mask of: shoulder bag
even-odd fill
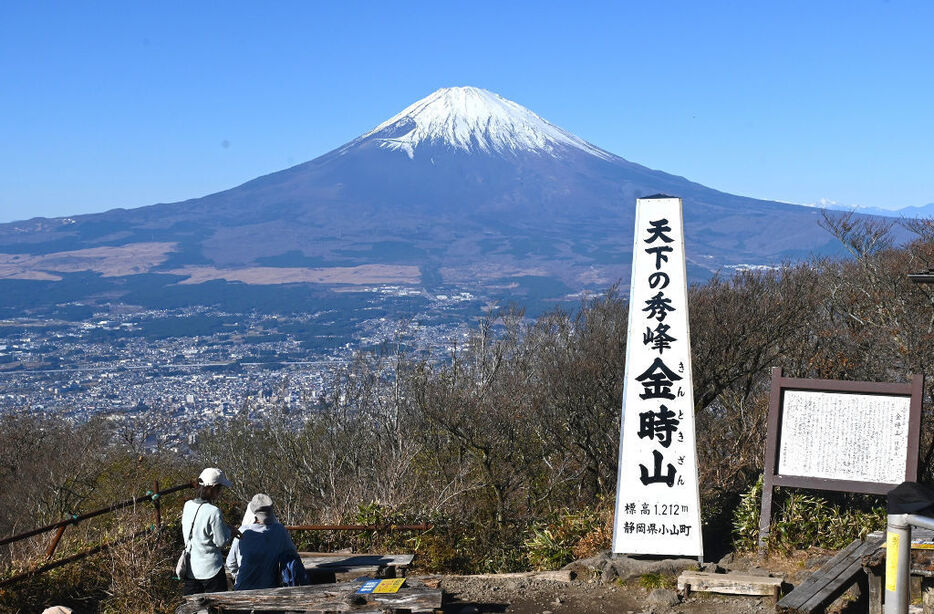
[[[175,571],[178,579],[183,580],[189,576],[190,572],[190,568],[191,542],[196,519],[202,503],[197,508],[193,518],[188,537],[187,544],[183,550],[176,564]]]

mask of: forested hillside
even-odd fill
[[[199,434],[196,459],[142,454],[136,432],[109,433],[102,423],[72,427],[57,421],[7,415],[0,426],[0,535],[7,535],[146,490],[155,476],[167,483],[194,476],[202,465],[221,466],[236,484],[224,501],[228,521],[236,525],[245,502],[256,492],[270,493],[285,523],[346,521],[369,522],[430,521],[436,528],[418,535],[299,534],[295,540],[307,547],[403,548],[417,553],[424,569],[467,572],[555,567],[608,546],[615,485],[628,304],[617,287],[569,312],[555,311],[531,321],[517,308],[491,312],[443,362],[430,361],[400,340],[387,340],[381,352],[363,354],[339,376],[333,397],[309,409],[303,430],[283,428],[273,414],[264,423],[229,422]],[[934,478],[934,376],[934,293],[926,286],[912,283],[906,275],[934,267],[934,226],[924,221],[907,224],[918,239],[906,246],[892,246],[887,224],[844,217],[824,222],[853,256],[844,260],[816,260],[767,271],[745,271],[689,289],[700,480],[706,548],[711,556],[748,543],[750,515],[758,511],[748,500],[762,471],[770,368],[778,366],[794,377],[904,382],[917,372],[927,374],[919,469],[923,480]],[[174,600],[168,562],[180,537],[175,529],[149,540],[148,559],[102,554],[95,563],[63,568],[55,577],[3,590],[0,605],[25,607],[54,593],[71,600],[82,594],[102,610],[116,611],[134,599],[158,612]],[[813,504],[828,515],[837,504],[872,513],[879,499],[836,496]],[[19,568],[46,548],[45,544],[0,551],[3,563]],[[848,516],[849,526],[824,532],[817,523],[816,538],[833,541],[866,529]],[[112,531],[113,525],[73,531],[72,549]],[[118,584],[132,563],[134,574],[152,579],[147,588],[130,590]],[[789,550],[798,545],[779,537],[771,546]],[[124,515],[118,523],[148,522],[147,517]]]

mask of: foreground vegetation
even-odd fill
[[[611,534],[628,307],[622,294],[614,288],[570,313],[555,311],[530,322],[516,309],[491,314],[439,365],[406,346],[404,334],[378,352],[364,354],[337,376],[332,397],[310,408],[304,429],[290,430],[274,414],[261,424],[233,421],[200,435],[196,459],[142,453],[133,428],[116,433],[98,423],[73,427],[56,420],[6,416],[0,426],[0,536],[144,492],[156,477],[165,484],[188,480],[204,465],[221,466],[236,482],[225,502],[227,518],[235,524],[252,493],[263,491],[274,497],[284,522],[432,523],[435,529],[419,534],[298,534],[299,546],[310,549],[347,547],[415,551],[423,568],[439,571],[472,572],[551,568],[608,547]],[[911,224],[918,240],[904,247],[892,248],[885,224],[859,223],[846,216],[825,222],[854,257],[843,261],[813,261],[772,271],[748,271],[690,288],[690,308],[700,481],[707,557],[753,545],[758,521],[757,484],[762,472],[770,367],[779,366],[795,377],[905,382],[915,373],[930,374],[934,349],[934,296],[926,286],[912,284],[905,275],[934,266],[934,233],[926,223]],[[28,611],[57,599],[95,611],[168,611],[179,589],[168,580],[173,555],[180,545],[179,531],[170,525],[166,532],[148,537],[140,546],[100,555],[93,564],[71,566],[0,595],[0,608]],[[880,498],[797,492],[781,492],[771,548],[784,551],[815,544],[835,548],[881,522]],[[69,530],[62,549],[78,549],[152,520],[143,510]],[[929,377],[925,387],[920,473],[925,482],[934,477],[934,423],[930,419],[934,378]],[[0,548],[0,558],[18,568],[40,558],[47,543]],[[166,503],[165,518],[176,519],[179,501]]]

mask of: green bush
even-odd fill
[[[777,489],[773,499],[777,512],[771,522],[767,545],[770,551],[787,553],[796,550],[816,546],[831,549],[843,548],[854,539],[863,538],[870,532],[883,529],[886,522],[885,506],[869,504],[853,495],[849,497],[850,506],[842,507],[817,494]],[[761,476],[741,498],[733,517],[734,548],[739,551],[751,551],[757,549],[763,483]]]
[[[752,551],[757,549],[763,480],[761,474],[757,481],[742,495],[733,515],[733,539],[734,549],[738,551]]]
[[[651,572],[653,573],[644,574],[639,577],[638,582],[641,587],[647,590],[650,590],[664,588],[674,588],[676,585],[676,579],[670,575],[666,575],[656,572]]]

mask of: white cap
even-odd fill
[[[212,468],[208,467],[202,471],[198,479],[199,484],[206,486],[211,486],[219,484],[229,488],[233,485],[226,477],[223,471],[217,468]]]
[[[63,606],[54,606],[44,609],[42,614],[71,614],[74,612],[71,608]]]

